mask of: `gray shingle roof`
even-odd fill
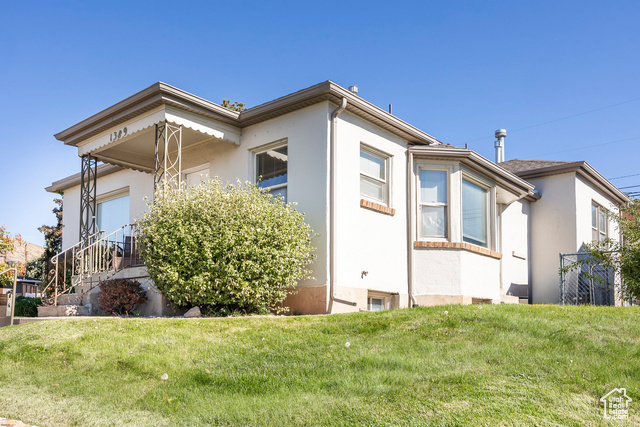
[[[500,166],[515,174],[526,171],[539,169],[567,164],[574,163],[573,161],[558,161],[536,160],[530,160],[514,159],[499,163],[499,167]]]

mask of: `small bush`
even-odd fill
[[[146,303],[146,293],[142,288],[138,281],[127,279],[111,279],[113,280],[102,281],[99,285],[101,291],[98,300],[101,309],[109,314],[128,315],[142,304]]]
[[[15,310],[14,315],[20,317],[38,317],[37,306],[41,305],[42,302],[40,298],[29,298],[22,296],[18,296],[16,299]]]
[[[283,301],[289,291],[297,285],[298,280],[309,277],[308,265],[313,259],[311,243],[312,231],[310,226],[304,222],[304,214],[296,211],[292,203],[286,204],[281,197],[273,197],[253,184],[224,185],[216,179],[191,188],[169,188],[158,192],[149,210],[138,223],[141,253],[153,281],[163,295],[178,306],[198,306],[207,312],[207,307],[220,314],[229,312],[258,313],[270,310],[284,310],[277,305]]]

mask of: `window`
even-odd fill
[[[375,291],[369,291],[367,301],[367,311],[379,311],[386,310],[391,308],[391,294]]]
[[[368,311],[381,311],[385,309],[385,299],[383,298],[379,298],[369,297],[368,300]]]
[[[596,242],[605,240],[608,236],[608,219],[606,210],[601,206],[593,202],[591,207],[592,227],[592,241]]]
[[[419,173],[420,187],[419,201],[420,217],[420,235],[423,237],[435,237],[446,238],[448,233],[447,209],[448,191],[447,186],[448,176],[448,172],[443,170],[431,170],[421,169]]]
[[[283,196],[286,203],[287,195],[288,149],[287,145],[281,145],[256,153],[256,179],[260,188],[267,188],[270,194]]]
[[[464,179],[462,181],[462,219],[463,241],[469,243],[484,247],[488,247],[488,190]]]
[[[123,196],[111,198],[98,203],[97,206],[97,227],[99,231],[104,231],[108,234],[124,226],[129,224],[129,194]]]
[[[360,153],[360,188],[361,196],[384,204],[388,204],[389,197],[388,167],[388,161],[389,157],[366,147],[361,146]]]
[[[184,176],[184,181],[187,187],[191,187],[196,186],[201,184],[203,180],[207,179],[209,172],[209,164],[205,164],[185,171]]]

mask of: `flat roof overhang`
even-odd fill
[[[55,135],[56,139],[73,146],[86,145],[88,140],[108,136],[112,132],[127,126],[127,130],[131,133],[128,124],[139,117],[149,113],[162,106],[174,112],[190,113],[189,117],[216,123],[221,128],[234,129],[239,135],[242,128],[274,118],[317,103],[327,101],[339,106],[343,98],[347,99],[346,111],[363,118],[396,135],[416,144],[440,144],[437,139],[416,128],[331,81],[326,81],[246,110],[240,113],[233,111],[162,82],[156,83],[136,94],[98,113]],[[237,143],[233,138],[228,140]]]

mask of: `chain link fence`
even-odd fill
[[[595,260],[591,261],[588,253],[571,253],[569,254],[560,254],[560,304],[578,305],[582,304],[614,306],[616,299],[616,292],[622,288],[620,278],[612,268],[604,267]]]

